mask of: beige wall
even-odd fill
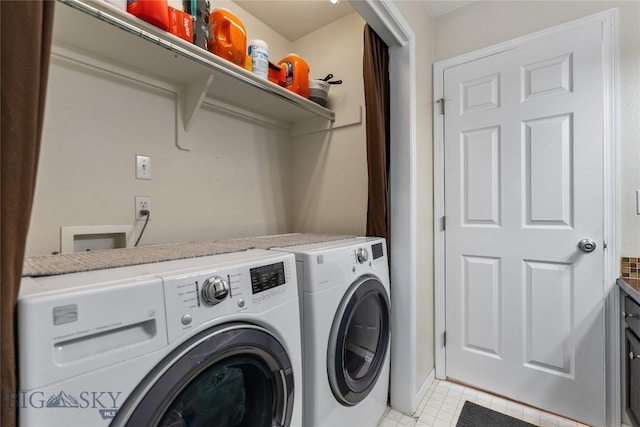
[[[326,132],[291,138],[293,231],[301,231],[364,234],[366,230],[367,194],[366,133],[364,125],[365,116],[363,111],[363,122]],[[363,36],[364,20],[355,12],[294,42],[293,50],[305,58],[310,67],[310,78],[321,79],[329,73],[334,74],[334,78],[343,80],[344,85],[333,85],[329,92],[329,108],[334,109],[338,122],[344,116],[351,116],[360,106],[364,106],[364,92],[362,79]]]
[[[620,159],[618,173],[619,221],[621,256],[640,256],[640,216],[636,215],[635,191],[640,187],[640,1],[559,1],[555,2],[539,1],[480,1],[435,19],[435,38],[434,61],[441,60],[488,46],[549,27],[615,7],[619,8],[619,52],[620,120],[619,147]]]
[[[133,225],[138,233],[143,223],[134,221],[134,196],[151,196],[152,215],[141,244],[149,244],[303,231],[365,234],[367,179],[364,125],[358,124],[326,132],[291,139],[287,130],[243,122],[205,107],[196,114],[192,128],[194,147],[188,152],[175,148],[174,94],[89,70],[55,58],[51,66],[42,147],[34,205],[27,245],[27,256],[47,254],[60,250],[60,226]],[[309,62],[312,78],[322,78],[330,71],[346,84],[331,87],[330,104],[337,116],[350,115],[364,103],[362,80],[362,34],[364,22],[356,12],[293,43],[287,41],[233,3],[217,1],[215,7],[228,7],[244,21],[249,37],[268,41],[270,58],[277,59],[295,50]],[[152,157],[153,180],[135,180],[134,160],[137,153]]]
[[[151,219],[140,244],[161,243],[279,233],[288,231],[289,209],[290,156],[288,132],[254,125],[204,109],[198,112],[192,126],[194,145],[192,151],[182,151],[175,147],[174,95],[87,71],[56,59],[51,64],[41,153],[34,205],[27,245],[27,255],[46,254],[60,250],[60,226],[72,225],[134,224],[134,196],[152,197]],[[153,179],[149,181],[135,179],[135,154],[151,155]],[[142,223],[138,222],[135,229],[140,230]]]
[[[433,238],[433,148],[432,115],[432,68],[434,43],[433,28],[433,20],[428,14],[425,7],[419,2],[399,1],[395,3],[415,33],[416,83],[416,94],[417,106],[416,117],[417,211],[417,280],[416,351],[416,394],[435,366],[434,355],[434,313]]]
[[[260,21],[241,7],[230,0],[211,0],[211,10],[218,8],[224,8],[228,9],[238,17],[244,23],[247,33],[247,41],[258,39],[264,40],[268,45],[268,52],[271,62],[276,63],[290,52],[292,47],[290,42],[272,29]]]

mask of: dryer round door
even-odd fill
[[[330,334],[327,353],[327,367],[330,386],[336,399],[345,406],[354,406],[365,398],[375,386],[383,367],[389,346],[390,329],[389,320],[390,314],[389,298],[383,284],[375,277],[364,276],[353,283],[345,294],[335,315]]]
[[[288,426],[291,422],[294,394],[294,383],[292,366],[285,350],[281,343],[265,329],[258,326],[242,324],[234,324],[208,330],[194,337],[178,348],[153,370],[128,399],[118,413],[111,425],[131,427],[147,426],[174,427],[241,426],[256,427]]]

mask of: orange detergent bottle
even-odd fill
[[[234,15],[228,9],[219,8],[211,12],[209,22],[209,35],[208,50],[216,55],[244,68],[246,58],[247,46],[246,30],[244,24]]]
[[[278,62],[282,69],[284,83],[284,87],[296,93],[305,98],[309,98],[309,66],[301,57],[295,54],[289,54]]]

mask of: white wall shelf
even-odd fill
[[[73,48],[182,87],[183,92],[178,95],[180,102],[177,117],[180,134],[188,132],[194,115],[199,109],[205,97],[214,99],[252,113],[256,113],[291,125],[311,119],[322,119],[332,123],[335,119],[334,112],[256,75],[217,56],[137,18],[103,1],[59,0],[56,9],[53,39],[58,44],[69,46]],[[188,144],[182,146],[178,137],[179,148],[189,149]]]

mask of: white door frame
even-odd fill
[[[364,1],[355,0],[350,3],[366,22],[370,25],[389,47],[390,101],[390,138],[391,142],[389,182],[391,198],[390,202],[391,234],[390,242],[391,254],[390,278],[392,287],[391,304],[391,372],[390,385],[391,407],[408,415],[413,414],[427,389],[426,384],[418,384],[416,356],[417,346],[416,318],[417,306],[417,274],[416,269],[417,231],[416,103],[415,33],[393,1],[368,0]]]
[[[593,22],[602,22],[604,42],[603,50],[604,98],[604,207],[604,238],[608,248],[605,252],[604,279],[604,292],[606,300],[606,365],[607,424],[611,426],[620,426],[620,361],[619,357],[620,341],[618,328],[619,308],[615,290],[618,272],[619,248],[616,215],[618,203],[617,195],[618,127],[617,39],[618,17],[617,9],[612,9],[572,21],[495,45],[435,63],[433,72],[434,86],[434,106],[443,97],[444,87],[444,71],[448,68],[525,45],[533,41]],[[444,116],[440,114],[440,108],[433,109],[434,134],[434,265],[435,287],[434,297],[436,378],[442,379],[446,378],[444,335],[445,329],[445,236],[441,219],[445,215],[444,172]]]

